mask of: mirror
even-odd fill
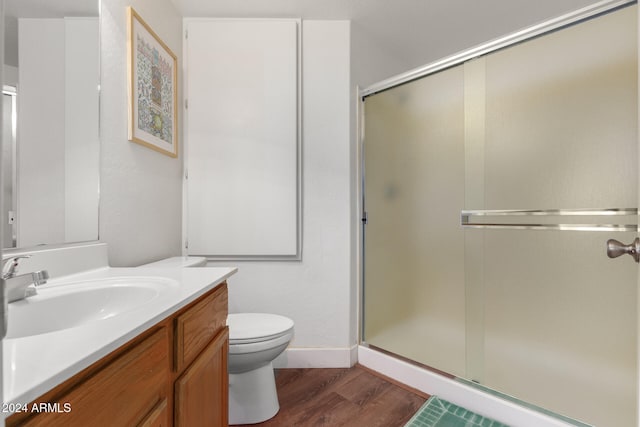
[[[3,132],[2,162],[4,210],[1,218],[4,234],[3,247],[8,248],[98,240],[99,160],[99,0],[5,0],[5,16],[4,29],[5,43],[2,128]]]

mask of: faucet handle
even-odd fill
[[[14,277],[17,272],[19,264],[19,259],[26,259],[31,257],[31,255],[22,255],[18,256],[12,257],[6,260],[4,265],[2,269],[2,278],[9,278]]]
[[[50,277],[48,271],[46,270],[42,270],[31,273],[33,281],[34,286],[39,286],[47,283],[47,281]]]

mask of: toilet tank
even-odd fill
[[[206,257],[200,257],[180,256],[178,257],[172,257],[139,266],[140,267],[150,267],[154,268],[161,267],[206,267],[207,261]]]

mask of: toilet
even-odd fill
[[[263,313],[233,313],[228,315],[227,322],[229,329],[229,346],[228,361],[229,383],[229,425],[253,424],[265,421],[276,415],[279,410],[279,404],[272,361],[286,349],[294,334],[294,322],[285,316]],[[206,267],[206,257],[174,257],[144,265],[144,267]]]
[[[253,424],[268,420],[277,414],[279,407],[272,361],[285,350],[293,336],[294,322],[290,319],[280,315],[260,313],[236,313],[228,315],[227,322],[229,329],[229,356],[228,360],[229,382],[229,424]]]

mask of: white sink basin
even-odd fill
[[[39,288],[37,295],[8,304],[8,328],[6,338],[12,339],[58,331],[84,325],[90,322],[105,320],[144,306],[159,296],[164,288],[178,286],[178,282],[169,279],[152,277],[120,277],[71,283]]]

